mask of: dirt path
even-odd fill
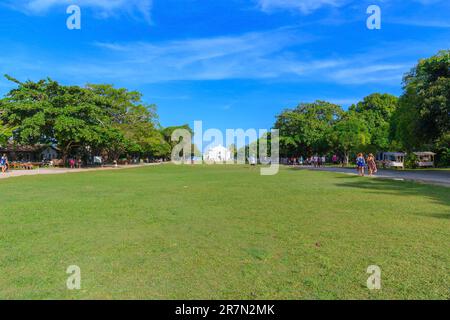
[[[375,177],[377,178],[381,178],[397,180],[406,180],[419,182],[423,183],[440,185],[450,187],[450,171],[442,170],[419,170],[415,171],[409,170],[386,170],[380,169]],[[356,175],[356,169],[346,168],[329,167],[323,168],[317,168],[305,167],[304,169],[325,171],[343,173],[352,175]]]
[[[114,167],[112,166],[108,167],[90,168],[75,169],[63,168],[43,168],[32,170],[12,170],[6,173],[0,173],[0,179],[23,176],[43,175],[58,174],[74,173],[96,171],[116,170],[136,168],[148,166],[160,165],[160,163],[154,163],[156,164],[132,165]]]

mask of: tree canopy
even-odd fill
[[[330,128],[341,118],[343,111],[341,107],[331,103],[323,101],[318,101],[311,103],[302,103],[293,109],[287,109],[278,115],[274,127],[280,130],[280,151],[283,156],[298,156],[302,154],[310,155],[319,152],[326,152],[330,145],[328,133]]]
[[[339,121],[335,124],[332,130],[331,137],[333,148],[335,152],[339,152],[344,158],[344,162],[348,164],[350,153],[356,153],[364,149],[370,142],[371,135],[365,121],[359,117],[354,113],[351,112],[347,114]]]
[[[390,134],[390,126],[393,115],[398,106],[398,98],[389,94],[374,93],[366,97],[360,102],[355,105],[352,105],[349,109],[349,113],[354,114],[353,118],[357,118],[361,120],[367,130],[367,134],[369,138],[367,144],[364,144],[364,148],[359,149],[362,150],[374,152],[382,150],[386,150],[391,147]]]
[[[450,50],[445,50],[430,58],[420,60],[416,66],[404,77],[404,93],[400,99],[400,106],[395,115],[392,132],[393,138],[397,140],[407,149],[413,149],[437,144],[441,140],[450,133]]]
[[[416,66],[404,76],[404,91],[400,98],[389,94],[376,93],[368,95],[345,111],[340,107],[329,102],[319,101],[312,103],[302,103],[294,109],[286,109],[277,116],[274,127],[280,130],[280,150],[283,157],[309,156],[315,154],[339,153],[346,158],[352,153],[362,152],[397,151],[436,151],[442,165],[450,165],[450,50],[445,50],[430,58],[420,60]]]
[[[155,105],[144,104],[141,93],[121,88],[115,88],[111,85],[103,84],[89,84],[84,87],[76,86],[64,86],[49,78],[35,82],[31,81],[21,82],[11,77],[5,76],[10,80],[16,83],[17,87],[9,92],[4,99],[0,100],[0,120],[4,125],[0,126],[0,143],[4,144],[7,137],[11,135],[15,144],[39,144],[56,145],[60,148],[64,158],[70,155],[76,154],[91,153],[100,154],[111,160],[116,160],[120,157],[131,156],[150,156],[166,158],[170,153],[171,148],[165,136],[165,132],[159,125]]]
[[[374,93],[369,95],[345,111],[339,106],[330,102],[318,100],[311,103],[301,103],[295,108],[286,109],[276,116],[274,128],[280,131],[280,156],[285,157],[309,156],[317,154],[339,153],[347,159],[352,153],[386,151],[436,151],[441,164],[450,165],[450,50],[444,50],[429,58],[420,60],[416,66],[404,76],[403,93],[399,99],[391,94]],[[187,129],[192,135],[192,129],[187,125],[162,128],[158,121],[156,106],[143,102],[141,93],[105,84],[89,84],[83,87],[62,85],[49,78],[35,82],[31,81],[22,82],[9,76],[5,76],[17,85],[0,102],[0,145],[12,141],[17,144],[45,144],[58,146],[65,157],[75,154],[101,154],[112,160],[123,156],[169,158],[173,147],[180,141],[172,141],[172,133],[178,129]],[[200,155],[200,151],[192,144],[192,155]]]

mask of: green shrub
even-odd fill
[[[443,148],[439,150],[438,155],[436,159],[436,165],[440,167],[449,167],[450,165],[450,148]]]
[[[446,167],[450,166],[450,132],[446,134],[445,134],[437,141],[436,146],[437,155],[436,160],[436,165],[442,167]]]
[[[414,169],[418,167],[417,165],[418,157],[413,153],[408,153],[408,154],[405,159],[405,168]]]

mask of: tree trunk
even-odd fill
[[[349,154],[348,152],[344,152],[344,160],[343,165],[348,166],[349,162]]]
[[[66,164],[67,158],[70,151],[72,147],[72,143],[71,141],[68,145],[61,149],[63,150],[62,153],[63,153],[62,155],[63,165],[65,168]]]

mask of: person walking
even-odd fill
[[[338,161],[338,158],[336,154],[335,153],[332,157],[332,161],[334,165],[336,165]]]
[[[367,161],[369,176],[372,176],[377,173],[377,167],[374,155],[371,152],[368,156]]]
[[[356,161],[358,173],[359,176],[365,176],[365,170],[366,162],[362,153],[359,153],[357,158]]]
[[[3,155],[0,160],[0,165],[2,173],[5,173],[7,169],[7,162],[8,162],[6,154],[3,154]]]
[[[75,169],[75,161],[73,158],[69,160],[69,164],[71,169]]]

